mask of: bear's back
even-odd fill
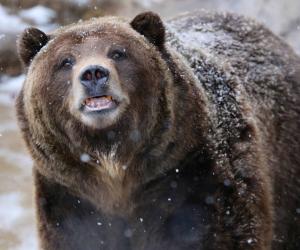
[[[274,199],[277,229],[275,229],[277,235],[281,235],[284,226],[294,228],[295,235],[297,235],[295,225],[300,221],[296,211],[300,203],[299,196],[300,186],[296,176],[300,176],[300,79],[300,59],[287,44],[262,25],[253,20],[235,14],[209,13],[202,10],[175,18],[167,23],[168,37],[168,45],[184,57],[198,79],[201,87],[216,110],[216,122],[229,133],[235,130],[239,122],[234,122],[234,118],[245,111],[245,107],[239,106],[241,100],[248,105],[250,111],[244,118],[254,120],[258,127],[265,155],[273,181]]]
[[[167,23],[168,37],[168,45],[184,57],[198,79],[198,83],[204,90],[211,104],[215,106],[217,110],[221,110],[218,114],[224,120],[228,112],[237,116],[239,112],[243,112],[239,106],[242,98],[251,108],[251,114],[260,128],[261,132],[269,147],[274,146],[273,151],[279,151],[275,155],[288,155],[289,158],[293,157],[300,165],[299,158],[295,153],[300,151],[300,59],[287,44],[262,25],[253,20],[234,14],[213,13],[202,11],[198,11],[175,18]],[[235,124],[228,121],[225,129],[234,129]],[[286,146],[294,147],[291,152],[287,152]],[[229,115],[228,120],[232,120]]]
[[[252,101],[258,100],[259,104],[265,101],[269,102],[272,99],[276,100],[286,94],[294,97],[294,104],[299,104],[299,99],[300,87],[299,83],[300,69],[300,59],[289,46],[265,27],[254,20],[246,18],[240,15],[224,13],[214,13],[202,11],[198,11],[174,18],[167,23],[168,37],[169,45],[183,55],[196,74],[204,88],[206,88],[206,81],[220,77],[221,71],[226,71],[225,78],[230,78],[244,85]],[[210,66],[216,67],[218,72],[209,69],[209,75],[203,74],[201,67],[203,63]]]

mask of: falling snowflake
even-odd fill
[[[133,233],[131,229],[126,229],[124,232],[124,236],[128,238],[132,237]]]
[[[249,244],[253,243],[253,239],[251,238],[250,237],[247,241],[248,245]]]
[[[83,162],[89,162],[90,160],[90,156],[87,154],[85,153],[80,156],[80,160]]]

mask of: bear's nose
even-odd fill
[[[104,86],[107,83],[109,75],[109,71],[105,68],[101,66],[96,65],[92,65],[90,66],[89,66],[83,70],[80,76],[80,81],[85,87],[89,89],[93,89]]]

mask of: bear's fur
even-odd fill
[[[20,126],[25,140],[33,158],[38,226],[41,249],[73,249],[158,250],[162,249],[267,250],[300,249],[300,171],[300,60],[290,47],[257,22],[236,15],[208,13],[201,11],[180,16],[164,24],[156,14],[150,12],[142,13],[129,22],[125,19],[110,17],[99,18],[65,27],[48,35],[34,28],[27,29],[20,38],[18,43],[20,57],[27,70],[27,78],[17,100],[17,112]],[[113,99],[108,105],[119,104],[109,112],[86,113],[88,96],[81,83],[82,69],[95,64],[106,67],[110,74],[105,93],[101,100],[107,100],[107,92]]]

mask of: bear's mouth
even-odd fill
[[[90,112],[109,110],[113,109],[117,107],[117,102],[114,100],[112,96],[106,95],[102,95],[104,96],[95,96],[86,98],[83,102],[83,105],[85,109],[85,111]]]

